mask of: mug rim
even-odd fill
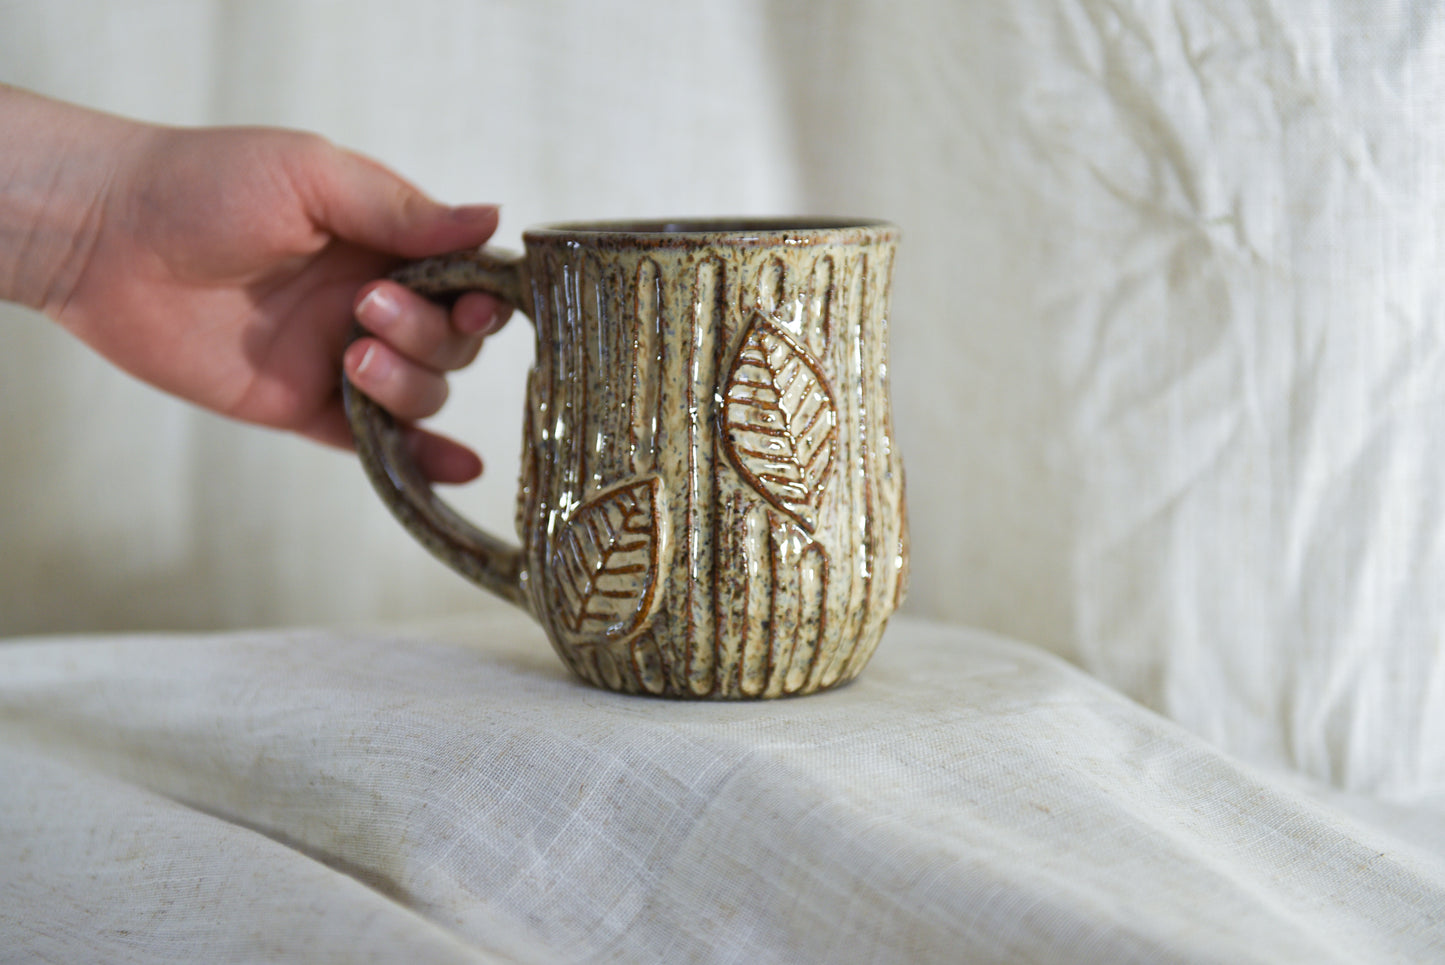
[[[710,216],[558,222],[528,228],[523,234],[524,241],[586,240],[593,242],[610,240],[664,246],[704,243],[761,244],[799,243],[806,244],[841,240],[839,236],[858,235],[877,240],[895,240],[899,230],[895,224],[882,219],[823,216]]]

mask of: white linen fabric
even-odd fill
[[[884,215],[904,226],[893,319],[895,406],[916,528],[912,613],[987,628],[1049,648],[1239,756],[1408,803],[1445,791],[1444,531],[1442,226],[1445,222],[1445,7],[1428,3],[1218,0],[848,4],[746,0],[720,4],[461,2],[35,2],[0,7],[0,79],[124,113],[175,123],[270,123],[310,128],[380,158],[447,200],[505,200],[504,245],[530,223],[586,217],[809,211]],[[0,632],[216,628],[422,617],[471,609],[474,591],[432,563],[379,508],[351,460],[289,438],[223,423],[128,382],[52,328],[10,309],[0,361],[0,474],[10,511],[0,515]],[[464,511],[500,532],[510,527],[523,375],[531,351],[526,322],[514,322],[456,387],[438,426],[476,443],[490,462],[488,477],[455,497]]]
[[[531,223],[586,218],[803,212],[890,217],[902,226],[889,362],[914,531],[911,616],[1020,640],[913,624],[890,635],[858,686],[818,700],[720,709],[613,699],[569,684],[526,624],[476,613],[478,593],[415,547],[373,496],[352,457],[203,414],[127,380],[37,316],[0,304],[0,635],[142,633],[0,643],[0,957],[175,959],[692,960],[1296,960],[1440,958],[1445,808],[1445,122],[1445,3],[1373,0],[732,1],[707,4],[512,0],[21,0],[0,5],[0,81],[161,123],[273,123],[314,130],[380,159],[446,201],[504,201],[503,246]],[[460,377],[437,427],[478,445],[489,474],[449,499],[495,532],[510,530],[529,331],[517,318]],[[449,614],[464,620],[441,630],[368,631]],[[364,629],[305,632],[253,629],[306,624]]]
[[[864,677],[835,693],[763,704],[688,704],[599,693],[570,677],[529,620],[507,615],[394,630],[21,639],[0,648],[0,864],[0,927],[13,960],[553,962],[1299,962],[1424,961],[1445,952],[1443,828],[1382,830],[1251,770],[1039,649],[961,629],[898,621]]]

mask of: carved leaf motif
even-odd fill
[[[662,535],[659,528],[659,481],[655,476],[615,487],[577,508],[554,545],[552,570],[557,586],[560,619],[568,633],[579,637],[613,639],[627,636],[639,627],[649,613],[658,580],[658,564]]]
[[[755,313],[728,375],[721,420],[723,436],[732,461],[751,485],[773,505],[797,519],[810,533],[816,526],[816,515],[835,457],[837,438],[835,406],[817,360],[759,313]]]

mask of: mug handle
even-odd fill
[[[374,488],[390,511],[417,540],[437,558],[484,589],[530,611],[522,583],[523,565],[521,549],[472,525],[437,496],[406,449],[403,430],[393,416],[353,386],[343,372],[342,381],[343,402],[361,462]],[[480,290],[497,296],[532,318],[533,304],[524,255],[483,248],[451,253],[406,264],[389,276],[419,294],[444,302],[469,291]],[[353,341],[367,333],[358,325],[351,335]]]

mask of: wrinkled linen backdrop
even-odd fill
[[[1169,915],[1137,946],[1109,942],[1150,907],[1061,885],[1165,799],[1228,829],[1189,840],[1194,862],[1119,859],[1163,895],[1170,881],[1203,915],[1243,922],[1236,900],[1209,905],[1215,877],[1299,926],[1354,908],[1334,950],[1424,953],[1445,906],[1445,4],[1324,0],[1009,0],[1009,2],[67,2],[0,3],[0,80],[113,111],[171,123],[266,123],[316,130],[373,155],[445,200],[504,202],[501,244],[532,222],[684,214],[815,212],[887,217],[904,229],[891,312],[897,433],[909,468],[913,619],[980,628],[997,637],[905,624],[877,658],[908,678],[907,654],[959,680],[918,679],[920,705],[869,701],[866,680],[838,700],[891,741],[890,713],[920,713],[920,728],[977,704],[1027,709],[1038,674],[1005,673],[1011,700],[983,700],[970,657],[1048,670],[1010,796],[1060,785],[1057,769],[1082,754],[1111,775],[1091,785],[1050,841],[1089,841],[1036,889],[989,861],[1027,863],[1029,851],[989,850],[1028,822],[937,832],[997,876],[947,877],[927,899],[974,917],[978,956],[1041,955],[1068,945],[1069,935],[1101,959],[1164,956],[1285,958],[1307,946],[1212,944]],[[374,499],[352,458],[284,436],[226,423],[127,380],[35,315],[0,306],[0,634],[371,626],[461,615],[472,636],[508,655],[519,639],[546,664],[540,639],[417,549]],[[428,710],[396,732],[351,728],[351,714],[406,706],[363,692],[307,692],[285,658],[292,635],[17,641],[1,648],[0,889],[42,918],[64,868],[94,868],[113,885],[133,837],[179,875],[204,876],[196,849],[226,850],[223,880],[263,880],[273,860],[277,895],[346,887],[421,908],[436,956],[604,953],[564,931],[532,930],[546,905],[490,904],[434,839],[426,882],[380,887],[373,842],[353,853],[286,808],[353,738],[386,741],[387,754],[446,757],[431,741],[465,740]],[[509,531],[528,324],[518,316],[455,386],[439,426],[473,442],[489,462],[453,502],[493,530]],[[785,756],[768,785],[781,799],[849,809],[826,759]],[[717,741],[697,760],[772,759],[749,736],[747,709],[678,711]],[[407,664],[343,633],[297,638],[306,660],[351,658],[433,681],[438,665]],[[258,734],[300,754],[279,694],[336,710],[289,721],[313,730],[315,757],[277,776]],[[758,923],[671,948],[609,945],[619,960],[769,946]],[[558,821],[565,774],[532,789],[510,772],[504,797]],[[553,707],[566,734],[612,699],[575,690]],[[873,747],[843,769],[885,789],[903,778]],[[689,885],[697,901],[739,900],[723,863]],[[407,785],[406,769],[348,772],[349,788],[371,780],[377,802]],[[634,914],[679,934],[653,900],[588,914]],[[957,733],[961,755],[1010,737],[1010,709],[985,739]],[[287,866],[274,840],[353,876]],[[969,793],[943,754],[918,767],[951,775],[956,817]],[[859,959],[887,954],[886,928],[846,945]],[[91,918],[56,912],[57,949]],[[428,630],[412,638],[420,661],[449,637]],[[1033,931],[1063,945],[1012,943],[997,936]],[[824,741],[817,718],[800,722],[797,741]],[[366,932],[335,924],[327,940],[358,942]],[[1314,844],[1340,861],[1294,864]],[[867,872],[818,860],[838,882]],[[672,706],[643,703],[659,728]]]

